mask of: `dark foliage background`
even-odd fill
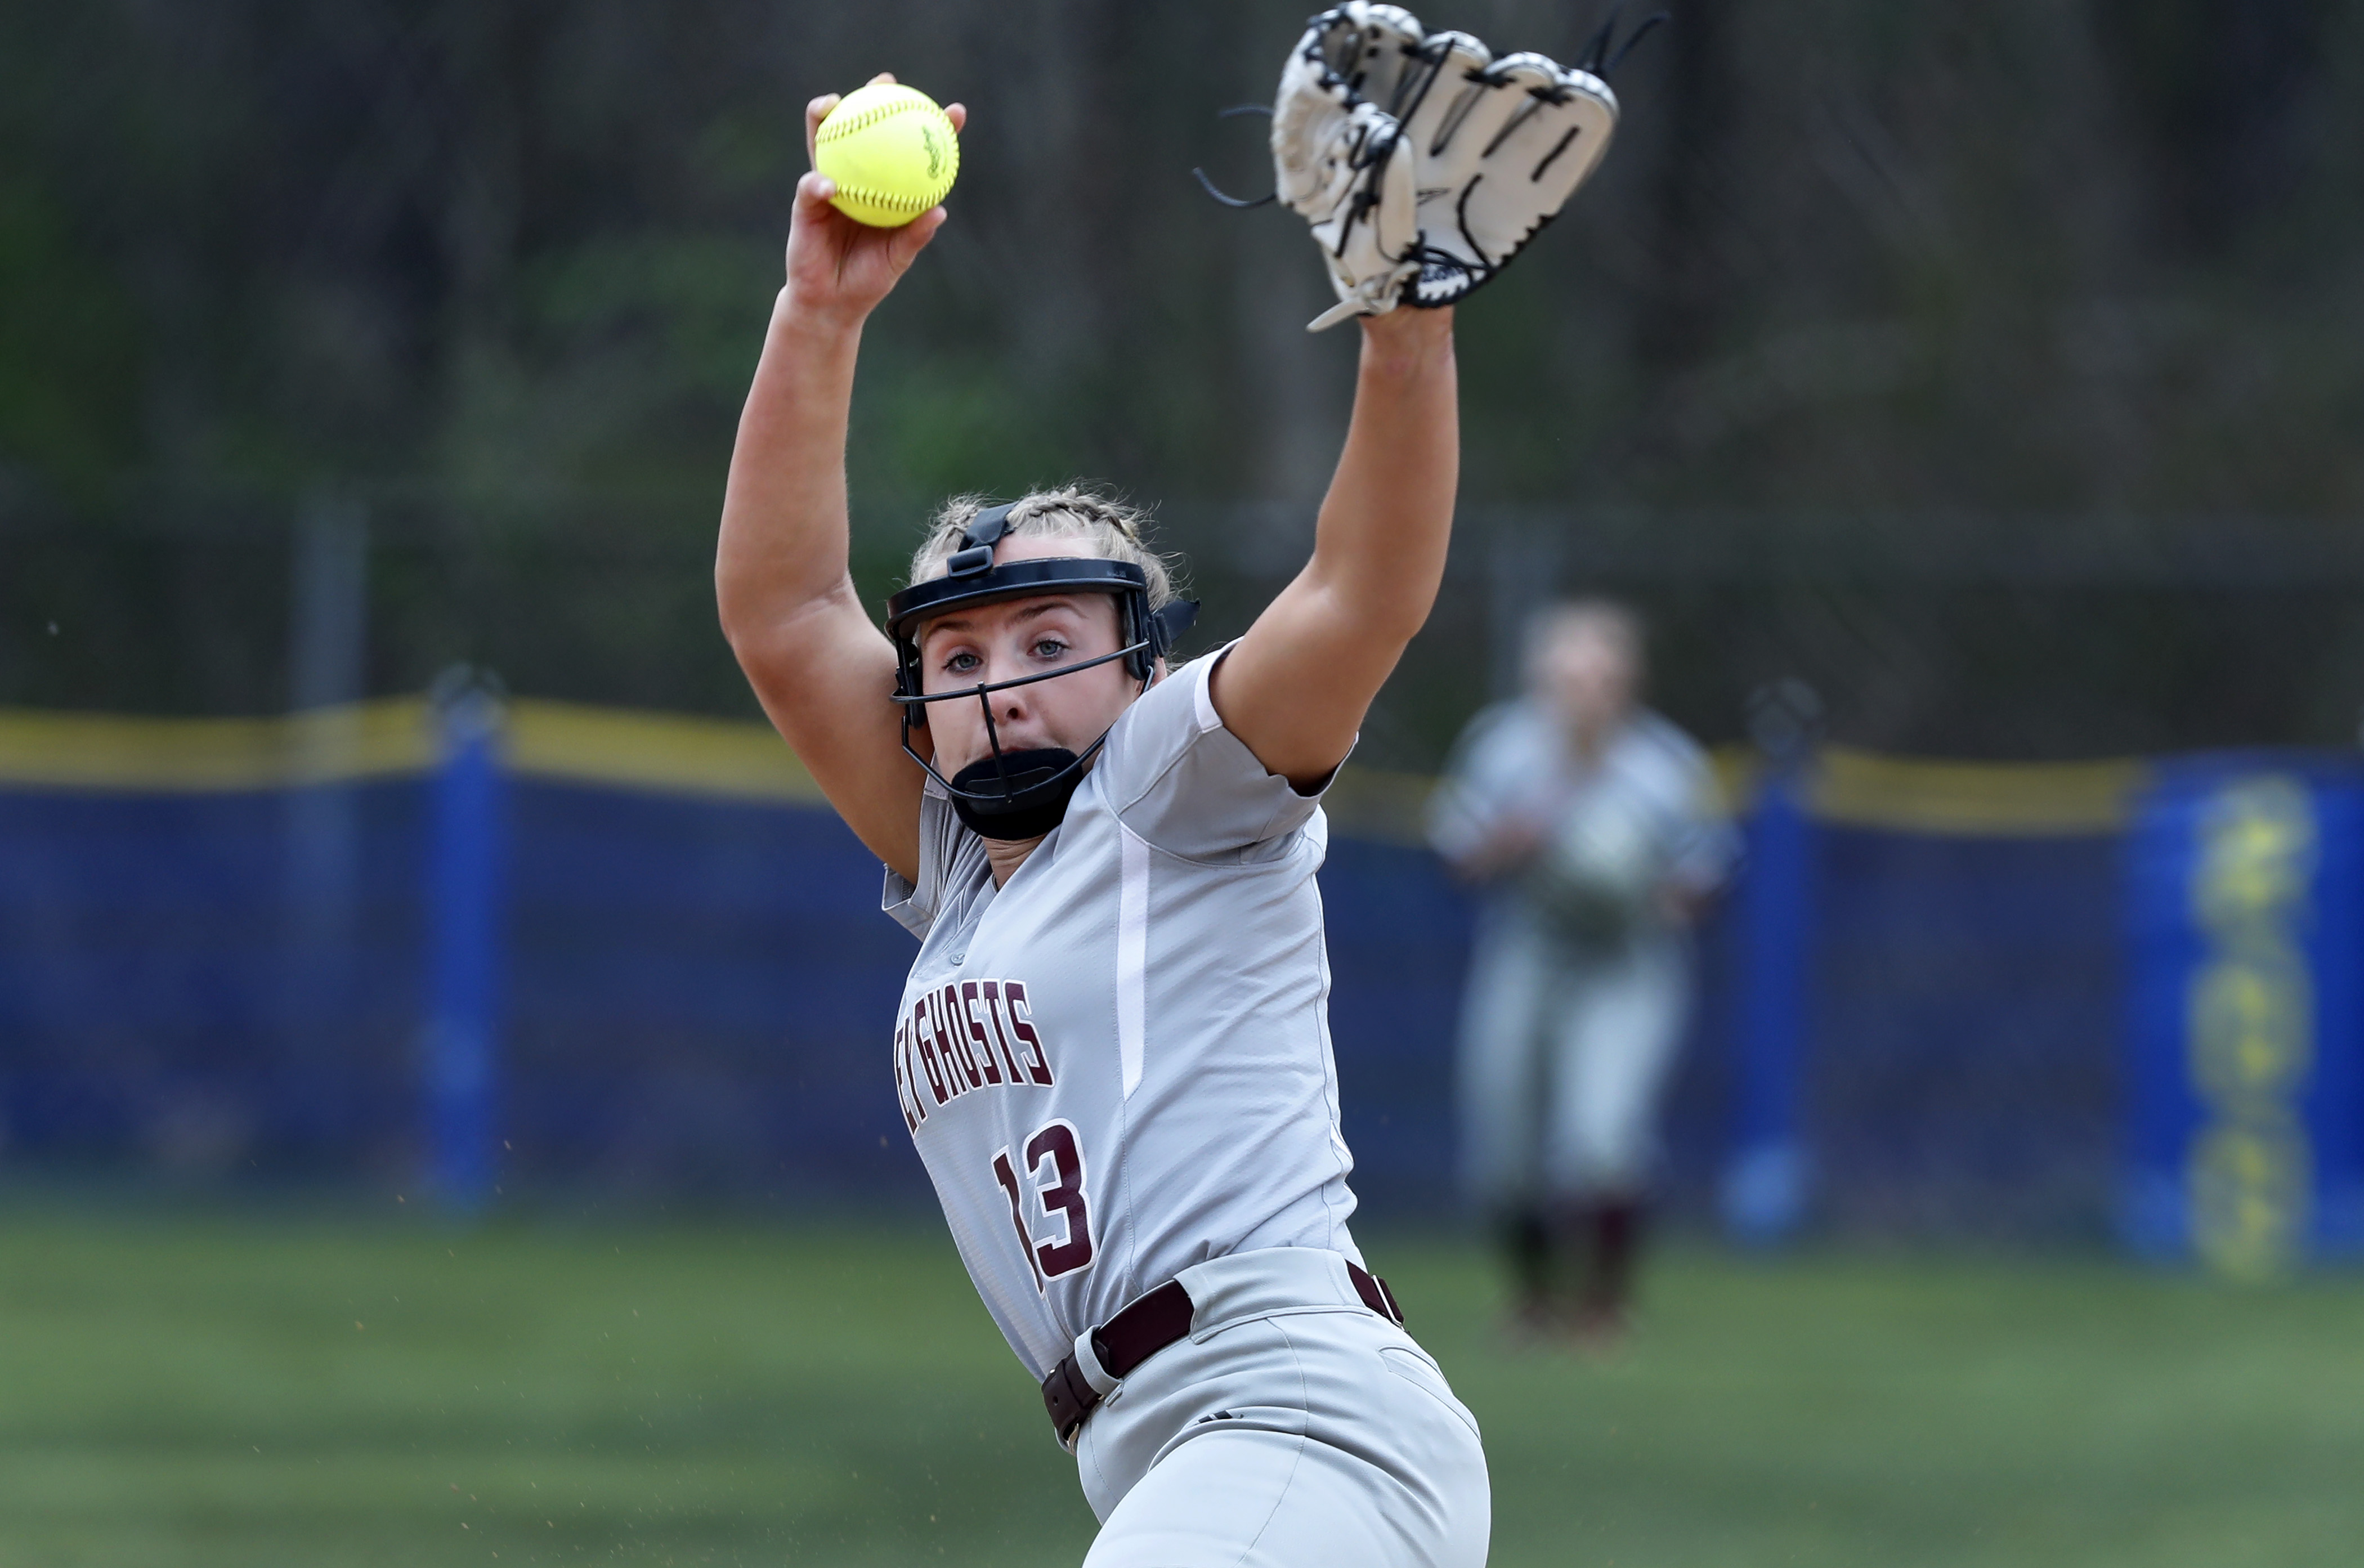
[[[1163,504],[1170,542],[1192,553],[1214,632],[1241,626],[1299,556],[1350,392],[1352,334],[1300,331],[1327,295],[1295,218],[1217,210],[1188,179],[1196,162],[1235,189],[1266,178],[1255,124],[1212,112],[1267,94],[1305,0],[1144,6],[1069,0],[324,0],[10,2],[0,6],[0,702],[185,712],[268,712],[290,700],[292,539],[308,508],[367,507],[367,691],[413,689],[463,657],[538,695],[752,713],[712,626],[707,556],[735,413],[772,298],[805,98],[884,68],[975,113],[950,228],[870,331],[852,456],[864,584],[883,593],[922,511],[944,492],[1098,475]],[[1366,741],[1368,760],[1428,766],[1506,666],[1504,628],[1553,584],[1626,592],[1655,614],[1664,705],[1712,740],[1737,734],[1750,688],[1794,673],[1824,693],[1835,739],[1892,749],[2014,757],[2352,738],[2364,685],[2364,553],[2353,520],[2364,485],[2364,6],[2335,0],[2013,0],[1945,8],[1844,0],[1674,0],[1675,20],[1620,75],[1626,123],[1602,174],[1525,259],[1461,313],[1468,465],[1454,582]],[[1567,56],[1595,17],[1537,0],[1463,0],[1422,18]]]

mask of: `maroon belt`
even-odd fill
[[[1090,1332],[1089,1342],[1103,1372],[1120,1381],[1145,1360],[1189,1334],[1196,1306],[1178,1278],[1143,1295]],[[1063,1445],[1072,1448],[1077,1431],[1102,1399],[1070,1352],[1041,1384],[1044,1404]],[[1369,1309],[1400,1327],[1403,1318],[1384,1281],[1351,1262],[1346,1266],[1356,1294]]]

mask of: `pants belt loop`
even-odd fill
[[[1369,1309],[1400,1328],[1404,1322],[1403,1316],[1385,1281],[1349,1262],[1346,1268],[1358,1296]]]

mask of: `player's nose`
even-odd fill
[[[1021,718],[1031,712],[1031,685],[1017,685],[994,694],[997,717]],[[998,658],[994,662],[989,680],[995,683],[1006,680],[1021,679],[1031,672],[1023,667],[1022,662],[1015,659],[1005,660]]]

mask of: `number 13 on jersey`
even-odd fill
[[[993,1172],[1008,1200],[1013,1225],[1040,1293],[1050,1280],[1084,1269],[1092,1262],[1093,1245],[1086,1191],[1086,1165],[1074,1127],[1061,1118],[1038,1129],[1022,1145],[1022,1163],[1013,1163],[1010,1150],[1005,1147],[993,1157]],[[1047,1240],[1037,1240],[1037,1220],[1056,1233]]]

